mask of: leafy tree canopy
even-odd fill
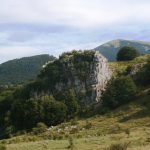
[[[127,61],[132,60],[138,56],[139,56],[139,53],[134,47],[126,46],[122,48],[121,48],[118,53],[117,56],[117,60],[120,61]]]
[[[112,79],[108,84],[108,86],[106,90],[103,94],[102,97],[102,101],[104,108],[114,109],[115,108],[121,105],[125,104],[134,99],[136,92],[137,89],[135,84],[132,79],[133,78],[127,77],[120,77],[116,79]]]

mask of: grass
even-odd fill
[[[79,130],[68,135],[73,137],[74,149],[81,150],[109,150],[109,147],[113,144],[130,143],[128,150],[149,150],[150,148],[150,100],[150,95],[145,95],[143,94],[138,100],[134,101],[128,105],[119,108],[112,112],[102,116],[98,115],[90,118],[87,120],[78,120],[77,126]],[[50,132],[57,133],[57,129],[63,129],[68,126],[68,128],[72,126],[70,122],[64,123],[58,126],[53,129],[42,134],[35,136],[27,134],[26,135],[18,136],[1,142],[6,144],[8,150],[45,150],[43,149],[52,150],[65,150],[69,149],[69,137],[65,136],[65,131],[59,134],[64,138],[52,140],[49,136]],[[87,123],[87,122],[91,124],[91,128],[83,129]],[[25,140],[25,138],[28,139],[29,140]]]
[[[127,66],[131,66],[135,64],[141,64],[146,63],[147,60],[150,59],[150,55],[145,55],[138,57],[131,61],[127,61],[113,62],[110,63],[110,67],[113,71],[113,72],[117,73],[121,73],[125,72],[125,70],[129,67]]]

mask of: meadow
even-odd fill
[[[104,115],[97,115],[86,120],[84,119],[76,120],[69,122],[63,123],[58,126],[50,128],[49,130],[43,133],[37,135],[27,134],[21,135],[5,140],[1,141],[1,143],[6,145],[7,150],[43,150],[47,149],[48,150],[59,150],[57,149],[64,150],[70,149],[83,150],[116,150],[110,148],[114,145],[127,145],[127,149],[132,150],[150,150],[150,116],[149,118],[150,112],[150,97],[149,93],[149,89],[144,91],[140,97],[136,100],[129,104],[119,108],[112,112]],[[73,130],[69,130],[73,126],[74,128]],[[72,144],[69,140],[71,136]],[[65,130],[68,129],[69,132]],[[69,145],[71,144],[74,146]]]

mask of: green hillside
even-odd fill
[[[75,115],[71,118],[59,122],[54,126],[49,125],[48,123],[43,121],[46,124],[38,123],[35,127],[34,121],[40,120],[43,116],[53,122],[63,117],[65,108],[63,102],[69,109],[69,113],[73,111],[75,102],[78,99],[75,99],[74,94],[67,92],[67,97],[65,97],[66,91],[61,96],[58,92],[57,99],[59,96],[60,100],[56,100],[50,96],[46,95],[48,94],[43,92],[48,88],[45,84],[51,72],[55,75],[59,75],[57,68],[60,63],[57,59],[55,66],[53,63],[48,65],[38,77],[36,82],[32,82],[20,90],[20,86],[16,89],[0,89],[0,93],[1,129],[1,133],[5,130],[5,136],[9,139],[4,139],[0,141],[0,147],[4,147],[8,150],[58,150],[56,149],[65,150],[69,149],[72,150],[150,150],[150,86],[149,69],[145,67],[150,67],[149,62],[150,55],[143,55],[131,61],[119,62],[114,62],[108,63],[113,72],[113,76],[117,79],[121,77],[127,77],[131,76],[136,84],[137,88],[136,97],[133,98],[128,102],[114,109],[110,109],[106,111],[101,111],[102,107],[99,107],[98,104],[91,107],[85,112],[86,116]],[[138,78],[138,72],[134,75],[130,75],[131,68],[142,63],[143,66],[139,73],[143,73],[142,71],[146,72],[144,81],[148,81],[146,84]],[[88,52],[86,58],[83,52],[79,54],[86,60],[94,53]],[[14,125],[26,125],[24,130],[17,130]],[[32,90],[35,88],[42,94],[38,98],[38,93]],[[66,54],[61,56],[61,60],[67,60]],[[34,126],[32,129],[28,128],[30,124]],[[59,76],[52,76],[54,79]],[[66,104],[62,99],[66,100]],[[73,103],[69,103],[73,100],[74,99]],[[1,139],[4,136],[1,134]],[[128,91],[130,89],[123,89]],[[29,94],[31,90],[33,93]],[[45,112],[48,114],[45,116]],[[88,117],[87,114],[91,114]],[[20,122],[16,122],[17,119]],[[22,124],[23,120],[25,124]]]
[[[70,145],[69,138],[71,136],[73,140],[74,146],[73,150],[114,150],[119,150],[117,149],[110,149],[110,147],[116,144],[129,144],[127,150],[150,150],[150,116],[150,94],[146,94],[149,93],[150,89],[143,90],[138,99],[136,99],[132,102],[113,111],[104,115],[97,115],[90,118],[71,121],[72,122],[62,123],[61,125],[57,126],[52,129],[41,134],[35,135],[31,133],[15,137],[8,140],[1,141],[1,143],[5,143],[7,146],[7,150],[45,150],[43,149],[52,150],[58,150],[56,149],[65,150],[70,149],[69,146]],[[74,127],[72,130],[72,125]],[[67,128],[69,131],[68,133]],[[123,149],[118,149],[121,150]]]
[[[100,46],[95,48],[94,50],[96,50],[100,52],[102,54],[110,61],[116,61],[116,57],[119,50],[120,49],[125,46],[131,46],[135,48],[142,54],[150,54],[150,42],[137,41],[121,40],[114,40],[109,42],[108,42]]]
[[[55,59],[53,56],[45,55],[36,55],[38,56],[26,57],[19,59],[12,60],[4,63],[0,64],[0,85],[18,84],[20,84],[30,80],[34,79],[42,68],[42,67],[46,62],[51,61]]]

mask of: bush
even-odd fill
[[[69,143],[68,149],[69,149],[73,150],[75,146],[74,145],[74,141],[72,137],[69,137],[69,141],[68,139]]]
[[[89,129],[92,128],[92,123],[90,123],[87,119],[86,121],[86,125],[84,127],[85,129]]]
[[[128,136],[129,138],[130,133],[130,129],[128,128],[126,129],[125,130],[125,134],[129,135]]]
[[[51,96],[39,96],[39,97],[27,99],[28,100],[16,100],[13,104],[11,112],[11,117],[13,125],[18,129],[22,130],[23,129],[31,129],[36,126],[37,123],[40,122],[44,122],[47,126],[56,125],[64,121],[66,117],[66,113],[67,109],[65,104],[62,102],[57,101]]]
[[[125,61],[132,60],[140,55],[138,51],[133,47],[128,46],[124,46],[126,47],[121,48],[117,55],[117,60],[120,61]]]
[[[125,144],[119,143],[117,144],[113,144],[107,149],[110,150],[127,150],[127,149],[129,145],[129,143],[123,143]]]
[[[38,123],[36,127],[32,129],[33,133],[37,135],[38,134],[45,132],[47,130],[47,126],[43,123],[41,122],[39,123]]]
[[[71,125],[78,125],[78,123],[77,118],[75,118],[70,121]]]
[[[0,150],[6,150],[7,149],[5,145],[1,144],[0,145]]]
[[[137,83],[137,84],[146,85],[150,85],[150,60],[148,60],[147,64],[145,64],[141,70],[135,75],[135,79]]]
[[[108,83],[106,91],[102,94],[102,105],[105,110],[112,109],[113,109],[119,106],[127,103],[134,99],[136,94],[137,89],[135,84],[132,79],[133,78],[127,77],[120,77],[116,79],[113,79]]]
[[[14,130],[13,126],[9,126],[5,128],[3,137],[6,138],[11,138],[12,136],[12,134]]]
[[[68,119],[75,117],[77,115],[79,108],[78,101],[76,97],[75,91],[72,89],[67,89],[69,90],[65,90],[61,95],[59,99],[62,99],[67,107],[67,118],[70,118]]]

